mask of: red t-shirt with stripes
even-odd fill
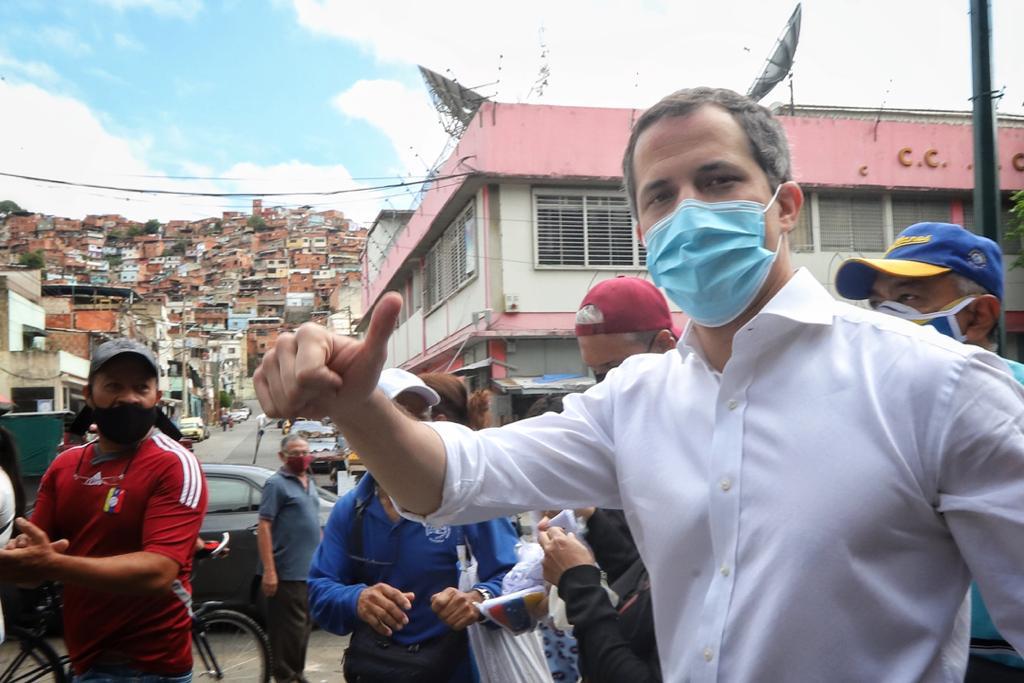
[[[125,661],[146,672],[165,674],[183,673],[192,669],[191,624],[187,603],[191,592],[189,578],[195,544],[207,505],[205,478],[194,454],[159,431],[153,431],[132,456],[115,458],[92,466],[94,445],[77,446],[61,453],[43,476],[32,520],[54,540],[69,539],[69,555],[106,557],[144,551],[157,553],[173,559],[180,567],[173,592],[156,595],[127,595],[110,593],[72,584],[64,586],[64,638],[76,672],[83,673],[97,660],[107,662]]]

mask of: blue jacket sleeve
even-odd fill
[[[326,524],[321,542],[313,556],[308,579],[309,608],[312,618],[324,629],[337,635],[345,635],[351,632],[358,622],[357,605],[360,594],[368,586],[355,581],[355,564],[349,556],[347,542],[354,515],[355,495],[347,495],[335,504]]]
[[[517,562],[515,548],[519,540],[510,521],[505,516],[485,522],[465,526],[464,528],[470,549],[478,564],[478,576],[479,582],[475,587],[484,588],[495,596],[502,595],[502,580],[506,574]]]

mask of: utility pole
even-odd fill
[[[999,223],[1001,202],[999,192],[998,168],[996,142],[996,122],[994,100],[998,97],[992,88],[991,43],[991,13],[990,0],[970,0],[970,21],[972,54],[974,167],[975,184],[973,193],[974,225],[981,226],[984,236],[999,244],[1001,235]],[[998,353],[1005,347],[1005,332],[1004,315],[1000,312]]]

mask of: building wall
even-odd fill
[[[520,311],[548,313],[557,312],[575,312],[584,295],[594,284],[617,275],[643,276],[646,270],[637,268],[539,268],[535,266],[535,235],[533,201],[533,189],[531,185],[506,183],[498,189],[500,218],[500,252],[493,252],[493,258],[500,258],[503,275],[501,289],[494,298],[494,310],[504,311],[504,295],[517,296]]]
[[[46,327],[46,315],[42,306],[13,291],[8,291],[7,313],[8,317],[8,330],[7,349],[11,351],[20,351],[25,350],[23,343],[23,328],[27,325],[41,330]]]

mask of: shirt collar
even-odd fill
[[[806,268],[799,268],[781,289],[754,318],[754,321],[763,316],[773,316],[785,318],[799,323],[819,325],[831,325],[833,321],[835,300]]]
[[[780,318],[803,324],[824,325],[832,325],[835,300],[806,268],[799,268],[782,288],[754,317],[752,323],[765,316]],[[694,329],[694,322],[690,319],[677,345],[677,351],[683,359],[692,353],[710,368],[709,364]]]

